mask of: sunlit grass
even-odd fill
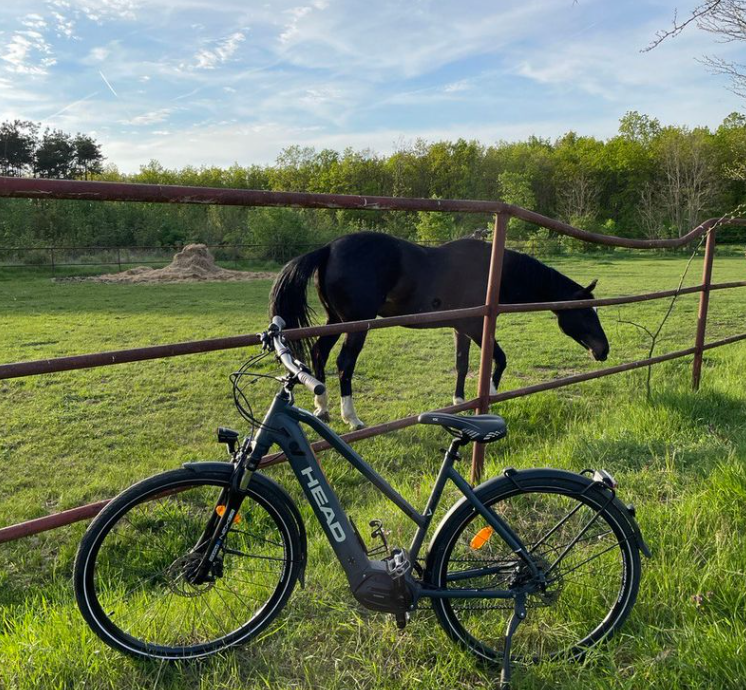
[[[620,480],[622,498],[633,502],[655,558],[643,563],[643,582],[637,604],[621,635],[581,665],[554,663],[515,670],[515,688],[739,688],[746,673],[746,443],[746,345],[740,344],[706,353],[701,392],[690,392],[691,358],[660,365],[654,370],[652,398],[646,401],[643,370],[503,403],[494,409],[509,421],[509,438],[488,447],[486,475],[495,475],[505,466],[606,467]],[[391,617],[362,610],[348,592],[343,574],[287,468],[279,465],[269,472],[289,489],[301,506],[310,537],[306,589],[297,589],[279,620],[250,645],[198,664],[171,667],[133,661],[105,647],[86,627],[74,604],[70,577],[75,550],[85,525],[81,524],[0,546],[0,687],[5,688],[364,688],[493,688],[497,675],[451,644],[425,610],[400,634]],[[135,481],[188,460],[226,458],[213,436],[218,424],[244,428],[232,405],[227,377],[253,350],[242,349],[0,382],[0,525],[10,524],[113,495]],[[0,361],[7,362],[253,332],[266,326],[269,282],[143,286],[55,283],[34,273],[0,272]],[[356,373],[355,392],[359,416],[370,425],[450,403],[455,378],[452,336],[444,331],[389,329],[370,334]],[[509,359],[502,390],[598,367],[580,347],[561,334],[551,313],[500,316],[497,333]],[[433,427],[416,427],[356,444],[356,448],[416,506],[423,506],[438,466],[444,435]],[[686,260],[682,257],[602,255],[578,258],[562,257],[548,261],[581,283],[599,277],[598,297],[675,288]],[[383,518],[393,544],[407,545],[413,526],[345,464],[324,454],[323,467],[358,526]],[[610,366],[646,356],[649,343],[643,333],[619,319],[656,326],[668,306],[665,301],[600,310],[611,345]],[[746,331],[746,289],[713,292],[708,340]],[[697,295],[678,301],[656,353],[692,346],[695,332]],[[718,257],[714,280],[745,280],[746,261],[740,256]],[[272,395],[273,385],[261,382],[252,391],[252,404],[261,413]],[[686,284],[696,284],[702,271],[695,261]],[[443,511],[457,496],[450,489],[443,498]],[[476,379],[468,378],[467,396],[476,393]],[[298,404],[311,406],[310,396],[301,391]],[[333,413],[340,398],[332,384]],[[336,413],[333,426],[345,430]]]

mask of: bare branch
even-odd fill
[[[700,63],[705,65],[711,72],[728,76],[731,80],[731,85],[730,90],[735,94],[746,99],[746,65],[738,63],[729,62],[717,56],[706,56],[698,60]]]
[[[698,24],[712,14],[715,9],[720,5],[723,0],[710,0],[696,7],[685,21],[679,23],[678,18],[678,13],[675,11],[671,29],[657,32],[656,37],[647,47],[641,50],[641,52],[648,52],[654,49],[667,39],[676,37],[689,25],[694,22]]]

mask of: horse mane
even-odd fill
[[[511,253],[520,271],[525,275],[529,275],[536,284],[538,293],[543,301],[558,301],[570,298],[584,288],[582,286],[556,269],[529,255],[512,250],[506,250]]]

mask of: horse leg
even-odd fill
[[[493,351],[493,360],[495,364],[495,368],[490,381],[490,395],[496,395],[501,378],[507,365],[507,359],[505,353],[495,340]],[[469,336],[481,349],[481,333],[474,332],[469,334]]]
[[[363,347],[367,335],[367,332],[348,333],[337,359],[337,364],[340,382],[341,400],[341,417],[353,430],[364,428],[364,424],[356,414],[353,403],[351,382],[357,359]]]
[[[315,376],[320,382],[325,382],[325,369],[331,350],[338,340],[340,336],[340,334],[321,336],[314,344],[311,350],[311,358]],[[314,396],[315,409],[314,413],[319,419],[325,422],[330,422],[330,417],[328,407],[328,393],[324,392],[321,396]],[[326,323],[337,323],[331,319]]]
[[[497,342],[494,343],[493,358],[495,364],[495,369],[491,380],[490,395],[496,395],[500,381],[507,364],[507,359],[504,352]]]
[[[456,330],[454,330],[456,353],[456,370],[457,374],[455,392],[453,398],[453,404],[457,405],[465,402],[465,392],[464,394],[465,381],[468,369],[470,345],[470,341],[467,335]]]

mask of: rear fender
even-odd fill
[[[507,494],[521,487],[522,481],[530,480],[534,481],[540,479],[573,481],[577,486],[577,493],[581,493],[593,484],[611,499],[612,491],[606,485],[595,481],[589,476],[569,471],[550,468],[544,468],[521,470],[506,468],[501,475],[485,481],[474,490],[478,498],[483,501],[490,496]],[[612,503],[626,519],[635,536],[637,547],[644,556],[650,557],[651,553],[643,537],[639,526],[635,518],[634,509],[624,504],[615,494]],[[452,516],[468,504],[467,497],[463,497],[450,509],[442,519],[434,533],[428,550],[432,553],[433,547],[445,525]]]

